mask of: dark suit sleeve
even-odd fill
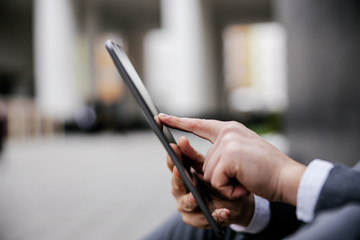
[[[269,223],[267,227],[261,232],[257,234],[253,235],[248,234],[246,239],[281,239],[291,234],[299,228],[302,222],[297,219],[296,214],[296,208],[293,206],[288,204],[276,202],[270,202],[270,214],[271,214]]]
[[[316,213],[320,212],[327,209],[339,207],[351,203],[360,203],[360,163],[357,170],[350,169],[340,165],[336,165],[329,173],[329,175],[320,193],[315,210]],[[294,206],[288,204],[271,202],[270,207],[271,217],[268,225],[261,233],[254,235],[248,235],[246,239],[281,239],[295,232],[303,223],[296,218],[296,210]]]
[[[340,165],[336,165],[330,172],[320,193],[315,209],[315,214],[323,210],[342,206],[348,203],[360,203],[360,172],[354,169],[350,169]]]

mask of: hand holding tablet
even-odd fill
[[[106,43],[106,47],[114,63],[122,78],[141,108],[150,126],[161,142],[168,153],[187,189],[191,193],[206,219],[213,230],[216,236],[220,238],[224,236],[223,230],[219,224],[215,221],[204,200],[193,183],[190,172],[186,170],[179,158],[170,144],[177,144],[169,129],[165,126],[160,127],[154,118],[159,114],[159,111],[155,105],[131,63],[122,47],[114,43],[109,39]]]

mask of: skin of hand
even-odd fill
[[[214,120],[209,120],[186,118],[180,118],[159,113],[158,118],[161,123],[169,127],[193,133],[213,143],[205,158],[203,166],[204,180],[208,182],[222,194],[230,199],[234,199],[245,195],[249,192],[254,193],[271,201],[277,201],[284,202],[296,205],[297,193],[298,185],[306,167],[290,158],[258,135],[238,122],[226,122]]]
[[[216,221],[223,225],[236,224],[244,226],[247,226],[252,218],[254,210],[254,196],[252,195],[244,196],[231,200],[223,196],[209,186],[204,187],[204,183],[202,182],[202,188],[198,190],[209,197],[207,199],[209,202],[210,208],[214,209],[212,215]],[[181,214],[184,222],[192,226],[200,228],[209,228],[209,225],[205,217],[198,208],[196,201],[191,193],[189,193],[176,167],[173,163],[169,155],[167,157],[167,164],[170,170],[173,174],[172,179],[172,193],[177,202],[177,209]],[[203,180],[201,169],[204,161],[204,156],[195,150],[190,144],[186,137],[181,137],[178,142],[178,145],[172,144],[172,147],[181,161],[189,161],[193,168],[192,175],[196,174],[195,186],[199,186],[199,181],[204,181]]]

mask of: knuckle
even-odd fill
[[[180,184],[180,185],[176,183],[173,183],[172,192],[173,196],[177,196],[185,191],[185,187],[184,186]]]
[[[221,183],[217,180],[218,179],[212,178],[210,182],[212,186],[216,189],[219,189],[221,187]]]
[[[179,202],[176,207],[179,212],[182,212],[182,208]]]
[[[197,205],[195,205],[191,202],[190,201],[187,197],[184,197],[182,203],[182,209],[185,211],[189,212],[193,211],[196,206]]]
[[[173,196],[177,196],[183,192],[185,191],[185,187],[181,184],[179,184],[175,181],[173,181],[172,184],[172,192]]]
[[[221,129],[220,134],[220,135],[224,136],[229,135],[231,135],[237,132],[241,131],[244,126],[240,123],[235,121],[230,121]]]
[[[228,130],[232,132],[236,131],[240,131],[244,129],[242,128],[246,127],[242,124],[238,122],[234,121],[230,121],[227,125]]]
[[[190,126],[189,126],[191,131],[193,131],[200,128],[202,126],[201,119],[193,119],[195,120],[191,121]]]
[[[231,158],[237,155],[239,150],[239,146],[237,142],[229,141],[224,147],[223,152],[224,156],[231,157]]]
[[[189,216],[187,215],[189,214],[182,214],[182,218],[183,222],[184,222],[189,225],[191,225],[191,221]]]
[[[189,212],[186,207],[186,204],[184,202],[183,196],[177,199],[177,209],[178,211],[183,213],[185,212]]]

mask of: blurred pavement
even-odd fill
[[[157,138],[150,132],[130,132],[122,135],[113,135],[109,134],[95,135],[58,136],[45,139],[13,140],[8,142],[0,160],[0,239],[7,240],[16,240],[99,239],[139,239],[166,219],[176,211],[175,202],[171,195],[170,180],[171,176],[166,166],[165,159],[166,154]],[[209,142],[190,136],[190,142],[202,152],[206,152],[209,146]],[[177,139],[181,135],[175,134]]]

